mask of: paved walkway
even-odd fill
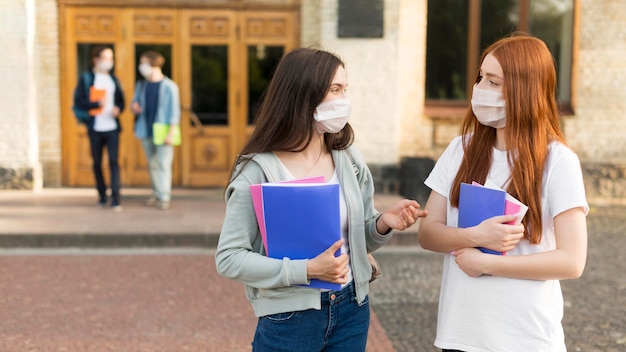
[[[171,208],[165,212],[143,204],[149,193],[148,189],[124,189],[122,213],[96,206],[95,190],[90,189],[45,189],[41,192],[21,191],[0,191],[0,247],[5,255],[0,257],[0,282],[10,282],[14,284],[0,286],[0,310],[5,316],[0,320],[0,350],[18,351],[47,349],[77,351],[87,350],[128,351],[247,351],[256,322],[240,284],[221,278],[216,274],[213,256],[207,250],[216,246],[225,210],[222,189],[177,189],[173,191]],[[393,347],[373,311],[368,351],[394,351]],[[378,196],[377,203],[384,207],[401,197],[396,196]],[[144,254],[136,249],[150,247]]]
[[[47,189],[40,193],[17,191],[0,191],[0,351],[249,351],[255,321],[240,284],[216,276],[212,252],[224,213],[221,190],[174,190],[171,210],[162,211],[142,205],[149,192],[145,189],[124,189],[124,211],[120,213],[95,207],[95,191],[88,189]],[[589,248],[586,270],[580,279],[562,281],[565,304],[564,326],[568,351],[581,352],[626,352],[626,206],[594,206],[588,217]],[[368,351],[438,351],[431,345],[434,339],[442,256],[421,249],[416,244],[415,227],[395,236],[391,243],[375,253],[383,269],[384,275],[371,286],[372,320]],[[400,197],[376,195],[375,202],[382,210]]]
[[[124,189],[122,202],[124,211],[117,213],[108,208],[99,208],[96,204],[96,190],[81,188],[49,188],[40,192],[22,191],[0,191],[0,236],[0,247],[85,247],[172,246],[215,247],[225,212],[225,204],[222,189],[173,189],[171,208],[165,211],[143,205],[149,194],[149,189]],[[375,201],[378,207],[383,209],[401,198],[396,195],[377,195]],[[404,232],[415,234],[416,226]]]

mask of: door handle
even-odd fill
[[[188,112],[193,125],[198,130],[201,135],[204,131],[204,127],[200,120],[193,110],[192,110],[190,106],[183,106],[183,109],[187,110]]]
[[[217,150],[215,146],[209,145],[207,147],[206,145],[203,151],[203,152],[205,160],[207,160],[210,164],[214,160],[217,154]]]

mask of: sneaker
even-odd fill
[[[112,203],[111,205],[111,209],[115,212],[121,212],[123,209],[124,208],[120,205],[122,204],[116,203]]]
[[[166,210],[170,208],[170,202],[168,201],[159,201],[156,205],[157,208],[162,210]]]
[[[157,197],[155,195],[151,195],[145,202],[145,205],[149,206],[153,206],[157,205],[158,201],[159,201]]]

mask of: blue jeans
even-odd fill
[[[153,194],[155,196],[161,201],[170,201],[171,196],[172,176],[172,166],[174,154],[174,147],[171,145],[154,145],[152,138],[145,138],[141,140],[143,148],[147,158]]]
[[[353,283],[338,291],[322,292],[321,310],[312,309],[303,311],[281,313],[260,317],[252,344],[254,352],[304,352],[337,351],[344,352],[365,352],[370,318],[370,311],[368,297],[360,306],[356,299]]]
[[[104,146],[106,147],[109,161],[112,204],[113,205],[120,205],[120,195],[121,181],[120,170],[118,161],[119,139],[119,133],[117,130],[104,132],[99,132],[89,129],[88,133],[90,144],[93,163],[93,170],[96,182],[96,186],[99,196],[99,202],[103,203],[107,203],[107,187],[104,178],[102,168],[102,158]]]

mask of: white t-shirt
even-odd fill
[[[566,350],[561,322],[563,314],[563,299],[559,280],[534,280],[516,279],[493,276],[469,277],[456,264],[455,257],[444,253],[444,257],[435,346],[445,349],[457,349],[469,352],[502,351],[512,352],[545,351],[553,352]],[[580,163],[575,153],[561,143],[554,142],[549,145],[549,154],[542,182],[542,238],[540,244],[532,245],[524,239],[506,255],[520,255],[547,251],[556,248],[553,217],[571,208],[582,207],[588,212]],[[462,138],[458,137],[451,142],[424,183],[434,191],[449,198],[451,185],[458,171],[463,155]],[[493,148],[492,166],[487,177],[504,189],[510,173],[505,152]],[[448,199],[447,206],[447,226],[457,227],[458,208],[453,208]]]
[[[96,115],[93,128],[95,131],[102,132],[108,132],[117,129],[117,124],[113,115],[115,87],[115,83],[113,79],[109,74],[95,73],[94,82],[94,88],[104,90],[106,91],[105,96],[105,104],[101,114]]]

